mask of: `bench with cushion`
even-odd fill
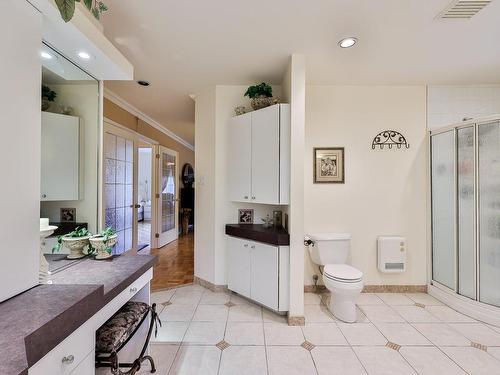
[[[113,374],[122,375],[132,375],[139,371],[143,361],[148,360],[151,365],[151,373],[154,373],[156,370],[153,358],[149,355],[145,355],[149,342],[153,328],[158,322],[161,326],[161,323],[156,312],[156,303],[151,306],[142,302],[129,301],[98,330],[96,336],[96,367],[110,367]],[[120,363],[118,359],[118,353],[127,343],[147,318],[149,313],[151,313],[151,319],[147,336],[145,343],[138,358],[133,363]],[[122,372],[119,367],[129,368],[128,372]]]

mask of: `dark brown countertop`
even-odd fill
[[[85,260],[53,276],[53,284],[39,285],[8,300],[0,303],[0,374],[27,374],[30,367],[61,342],[110,301],[157,262],[157,257],[148,255],[127,256],[125,255],[106,261]]]
[[[232,236],[247,239],[265,243],[277,246],[289,246],[290,241],[288,232],[282,227],[276,227],[266,228],[261,224],[226,224],[225,234]]]

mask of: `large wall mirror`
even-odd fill
[[[57,237],[73,231],[77,228],[85,228],[95,234],[98,229],[98,178],[99,112],[99,82],[51,48],[43,43],[40,54],[42,62],[41,112],[41,149],[40,218],[48,218],[50,226],[58,227],[50,236],[42,240],[42,252],[46,255],[51,271],[64,266],[68,263],[67,254],[71,251],[64,247],[53,253],[53,248],[57,241]],[[47,221],[41,220],[41,228]]]

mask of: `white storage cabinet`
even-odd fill
[[[273,310],[283,312],[288,311],[289,301],[289,246],[275,246],[249,240],[228,236],[227,240],[228,262],[228,289],[253,300]]]
[[[80,122],[78,117],[46,112],[42,112],[41,123],[41,201],[79,200],[79,177],[80,173],[79,168],[80,142]]]
[[[283,205],[289,204],[290,166],[290,106],[286,104],[279,104],[231,118],[229,123],[228,164],[229,200],[237,202],[246,202]]]

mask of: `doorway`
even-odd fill
[[[138,208],[137,217],[138,239],[137,251],[146,250],[150,249],[152,245],[152,207],[154,186],[152,182],[154,177],[153,160],[153,150],[151,145],[141,142],[138,148],[138,203],[140,207]]]

